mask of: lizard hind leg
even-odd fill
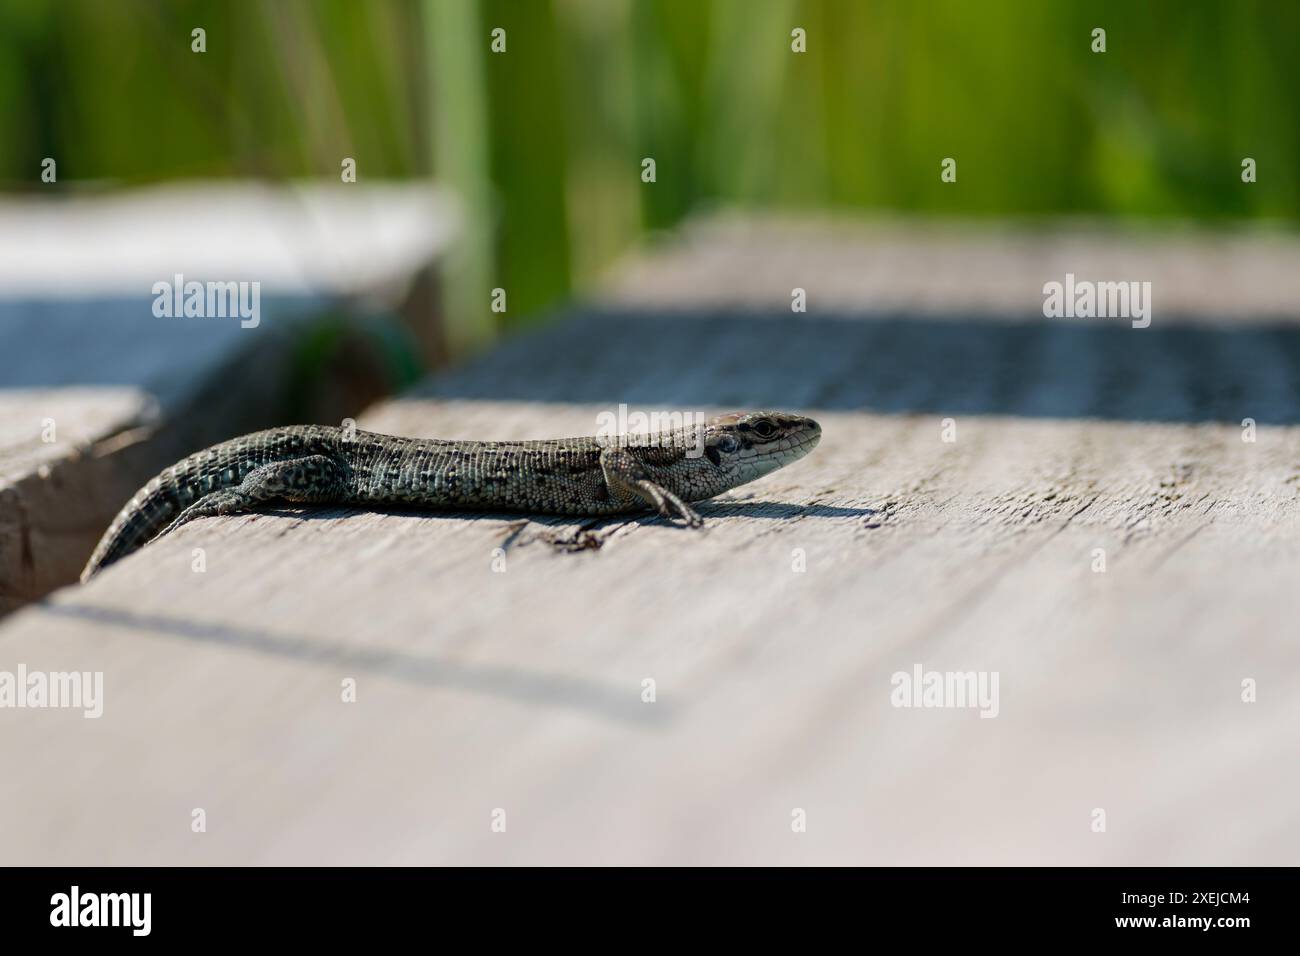
[[[239,485],[214,491],[193,502],[156,536],[155,540],[198,518],[247,512],[266,502],[278,499],[296,503],[331,503],[339,500],[347,492],[347,475],[345,466],[329,456],[315,455],[301,458],[272,462],[258,466],[248,473]]]

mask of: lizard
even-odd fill
[[[807,455],[820,441],[821,427],[812,419],[784,412],[731,412],[703,423],[653,434],[521,441],[458,441],[401,437],[334,426],[308,425],[278,427],[222,442],[188,457],[160,473],[136,493],[111,522],[81,574],[83,583],[107,566],[197,518],[245,513],[276,500],[308,506],[400,507],[421,510],[491,510],[560,515],[607,516],[649,509],[693,528],[704,522],[692,505],[763,476]]]

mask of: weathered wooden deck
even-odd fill
[[[103,670],[106,700],[98,721],[71,711],[0,710],[0,863],[940,863],[1293,864],[1300,860],[1300,595],[1300,347],[1295,242],[1284,238],[1197,239],[817,229],[747,225],[708,228],[629,269],[601,300],[365,414],[362,427],[420,436],[502,438],[592,433],[598,412],[624,401],[643,408],[784,407],[816,414],[825,438],[810,458],[701,509],[709,525],[697,534],[649,518],[606,522],[294,510],[197,522],[93,580],[16,614],[0,626],[0,669]],[[1155,321],[1143,331],[1118,321],[1042,320],[1041,284],[1064,275],[1155,281]],[[892,674],[923,668],[999,673],[1000,713],[891,707]],[[789,313],[793,286],[808,289],[809,314]],[[1242,418],[1258,421],[1257,441],[1242,442]],[[1242,680],[1257,682],[1258,702],[1242,702]],[[206,811],[206,833],[191,832],[193,809]],[[956,442],[942,441],[942,419],[955,420]],[[807,832],[792,831],[794,809],[806,811]],[[1094,809],[1106,810],[1106,833],[1093,832]]]
[[[142,483],[177,458],[236,433],[274,425],[297,407],[317,410],[388,393],[375,359],[354,334],[339,334],[341,358],[313,372],[307,357],[322,350],[312,332],[341,300],[398,301],[442,257],[457,229],[453,201],[426,185],[269,187],[201,184],[58,199],[6,199],[0,206],[0,616],[73,580],[109,520]],[[173,282],[177,273],[190,280],[257,281],[261,290],[260,315],[247,328],[236,318],[159,318],[152,313],[154,282]]]

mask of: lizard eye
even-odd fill
[[[752,425],[754,431],[760,438],[767,439],[773,437],[777,431],[775,424],[769,420],[765,419],[760,419]]]

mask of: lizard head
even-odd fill
[[[817,422],[809,418],[781,412],[764,411],[731,413],[714,418],[706,424],[704,432],[704,456],[733,486],[751,481],[796,461],[808,454],[819,442],[822,430]]]

